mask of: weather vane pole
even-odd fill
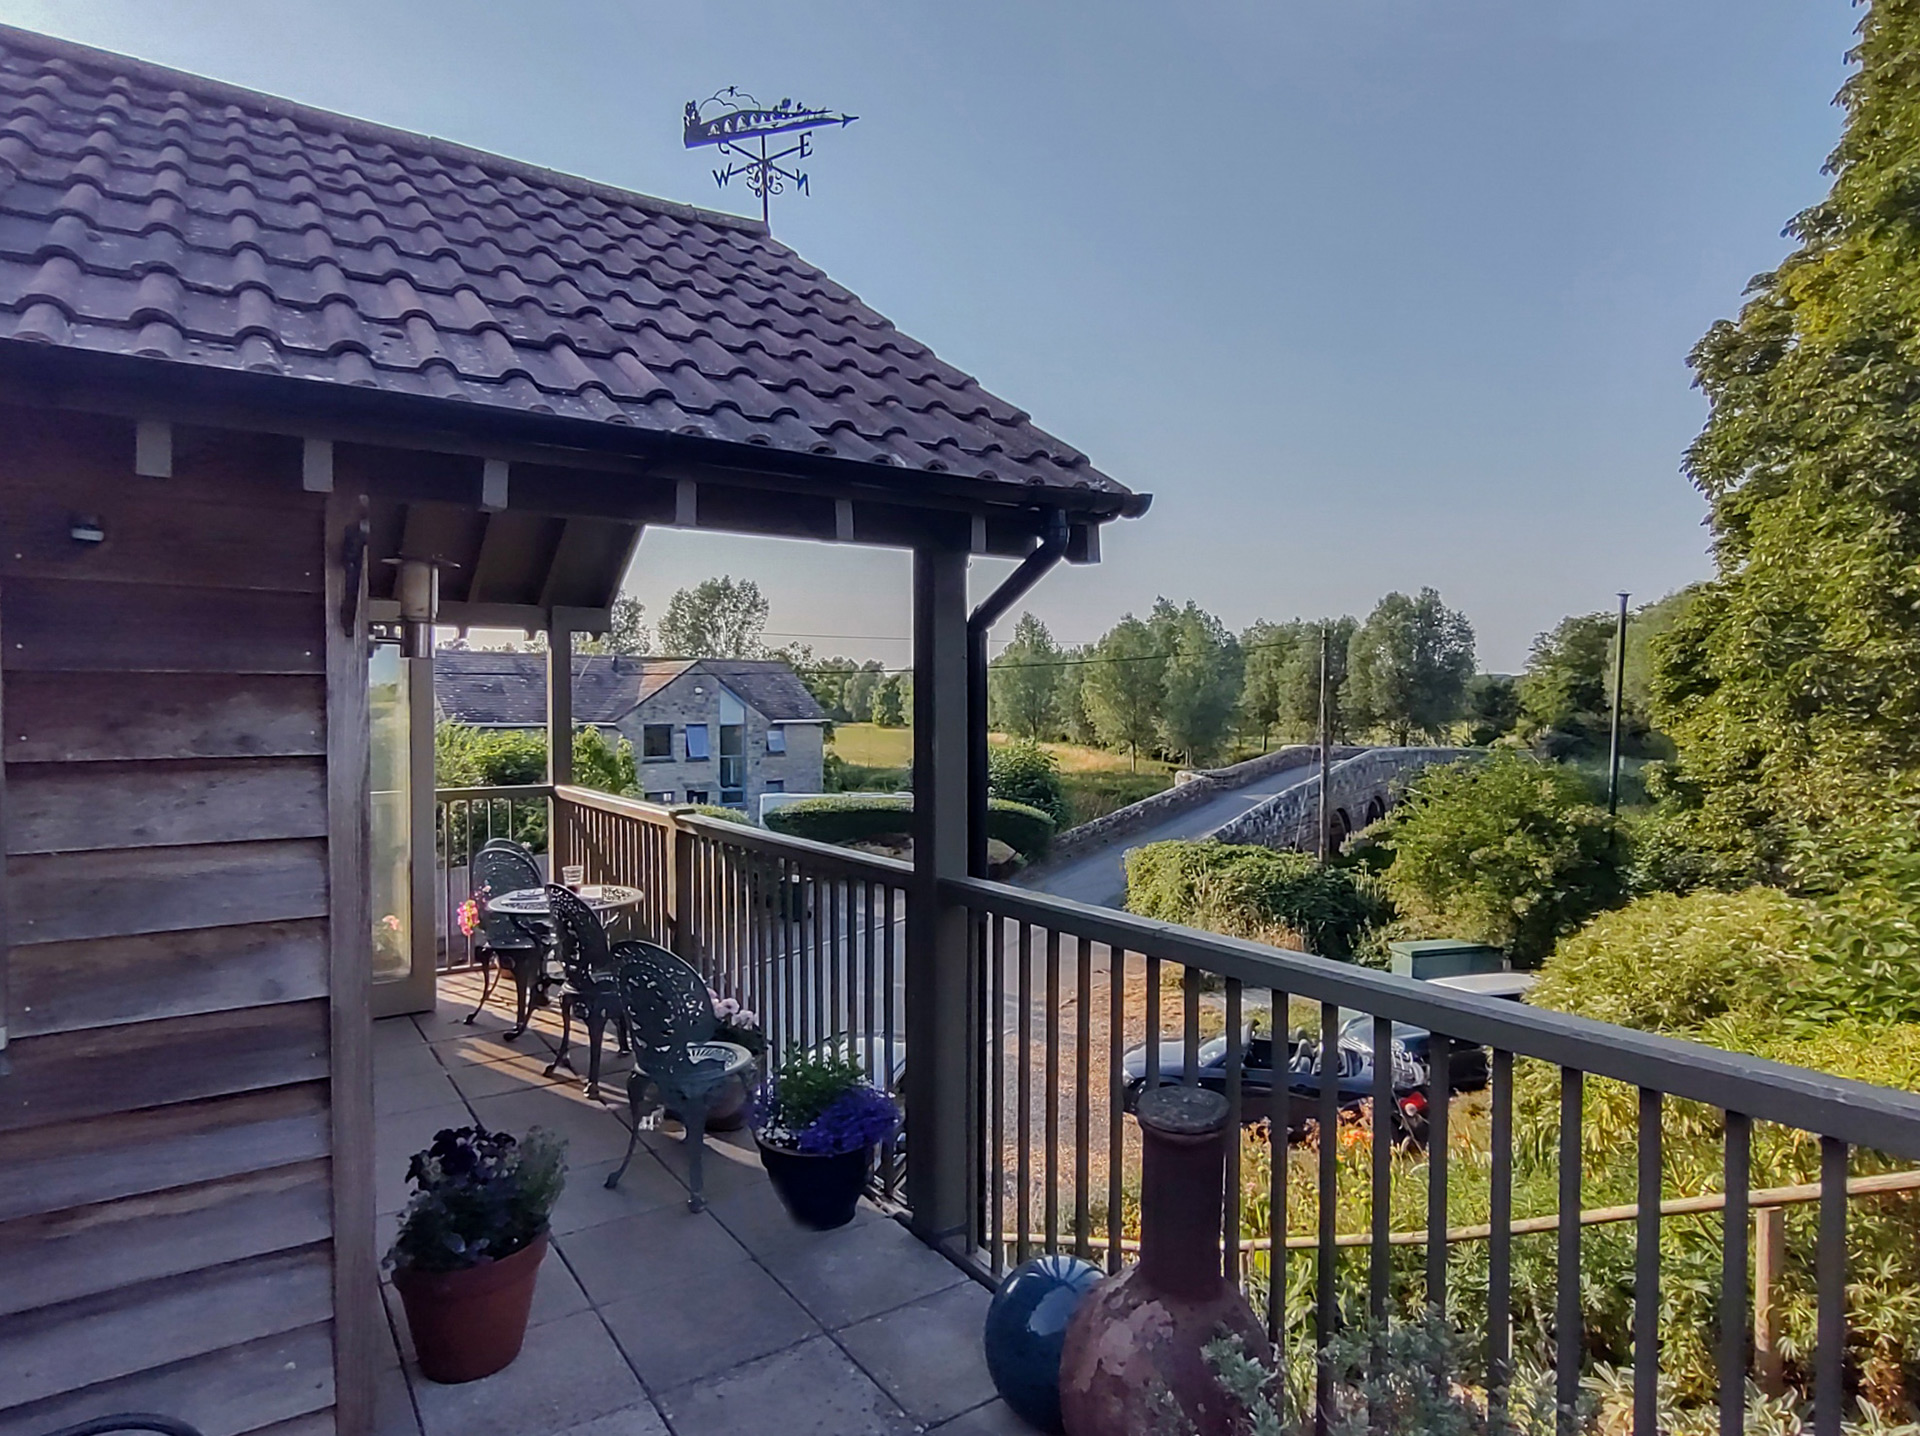
[[[772,107],[764,106],[750,94],[731,86],[700,102],[689,101],[685,108],[684,144],[688,148],[715,145],[728,160],[726,167],[712,171],[717,184],[723,187],[734,177],[743,177],[749,190],[761,200],[763,223],[770,223],[770,197],[784,191],[789,184],[804,193],[810,192],[807,172],[783,166],[782,162],[810,157],[812,130],[849,124],[859,117],[807,106],[785,98]],[[770,149],[768,138],[785,135],[798,136],[783,148]],[[757,148],[746,143],[757,139]]]

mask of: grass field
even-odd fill
[[[1173,768],[1167,763],[1142,757],[1137,772],[1131,771],[1127,754],[1083,745],[1051,743],[1041,745],[1056,758],[1072,812],[1072,824],[1082,823],[1171,786]],[[872,724],[836,724],[831,750],[847,763],[873,769],[906,769],[912,762],[912,730],[908,728],[885,728]],[[997,746],[1012,741],[1004,734],[991,734],[989,741]]]

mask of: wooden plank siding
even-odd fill
[[[325,497],[301,490],[297,440],[175,427],[173,478],[135,477],[133,422],[0,407],[0,736],[4,748],[9,1073],[0,1077],[0,1436],[21,1436],[115,1409],[164,1410],[219,1436],[276,1428],[288,1436],[317,1436],[336,1427],[333,1053],[338,1044],[329,831]],[[69,531],[78,516],[99,523],[105,542],[81,543]]]

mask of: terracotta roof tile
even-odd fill
[[[751,222],[633,194],[0,26],[0,338],[384,389],[1018,484],[1124,492],[1080,455],[948,365]]]

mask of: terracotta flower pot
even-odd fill
[[[457,1384],[477,1380],[502,1370],[516,1358],[522,1347],[539,1269],[549,1243],[544,1231],[527,1246],[500,1260],[456,1271],[428,1272],[405,1268],[396,1269],[392,1278],[403,1305],[423,1376],[438,1383]]]
[[[844,1226],[853,1220],[860,1195],[864,1189],[873,1150],[871,1146],[832,1156],[810,1154],[768,1145],[755,1137],[770,1183],[796,1223],[820,1231]]]

